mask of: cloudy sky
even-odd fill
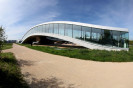
[[[5,30],[8,37],[8,39],[21,39],[24,34],[33,26],[38,24],[50,21],[73,21],[86,23],[93,24],[101,25],[106,26],[110,26],[117,27],[128,28],[130,32],[130,39],[133,40],[133,12],[132,7],[133,9],[133,0],[0,0],[0,25],[1,25],[7,30]]]

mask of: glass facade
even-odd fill
[[[71,24],[66,24],[65,27],[65,36],[67,36],[72,37],[73,35],[72,36],[73,31],[72,28],[73,28]]]
[[[46,24],[37,26],[33,28],[28,32],[27,33],[24,37],[26,37],[31,34],[36,33],[49,33],[56,34],[60,35],[67,36],[78,39],[88,42],[96,43],[98,44],[114,47],[128,48],[129,46],[129,42],[128,44],[129,38],[129,34],[128,32],[120,31],[110,30],[106,29],[102,29],[90,27],[77,25],[73,24],[56,23],[49,23],[51,24]]]
[[[82,26],[82,39],[86,41],[91,41],[91,40],[92,36],[91,38],[92,31],[90,27],[88,27]]]
[[[54,34],[58,34],[59,33],[59,29],[58,24],[54,24]]]
[[[73,25],[73,38],[80,39],[81,39],[81,32],[82,34],[81,30],[81,26],[75,25]]]
[[[64,33],[65,28],[65,24],[59,24],[59,33],[60,35],[64,35],[65,31]]]

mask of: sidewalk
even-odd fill
[[[3,51],[6,52],[13,52],[18,60],[22,70],[23,75],[24,73],[25,78],[29,84],[32,88],[48,88],[47,85],[50,88],[133,88],[133,62],[125,63],[119,63],[103,62],[99,62],[83,60],[76,59],[62,56],[54,55],[38,51],[27,48],[26,47],[15,44],[13,44],[13,48],[8,50]]]

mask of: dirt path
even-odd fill
[[[50,54],[34,50],[15,44],[13,44],[13,48],[9,50],[3,51],[5,52],[9,52],[9,51],[14,53],[17,59],[21,65],[22,72],[25,76],[25,78],[29,84],[32,88],[77,88],[133,88],[133,62],[125,63],[120,63],[102,62],[88,61],[71,58],[55,55]]]

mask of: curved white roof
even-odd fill
[[[40,25],[52,23],[62,23],[69,24],[73,24],[77,25],[90,27],[103,29],[110,30],[123,31],[128,32],[128,29],[126,28],[122,28],[114,27],[104,26],[91,24],[83,23],[78,22],[66,21],[50,21],[52,22],[47,22],[40,24],[39,24],[35,26],[31,28],[33,28]]]

